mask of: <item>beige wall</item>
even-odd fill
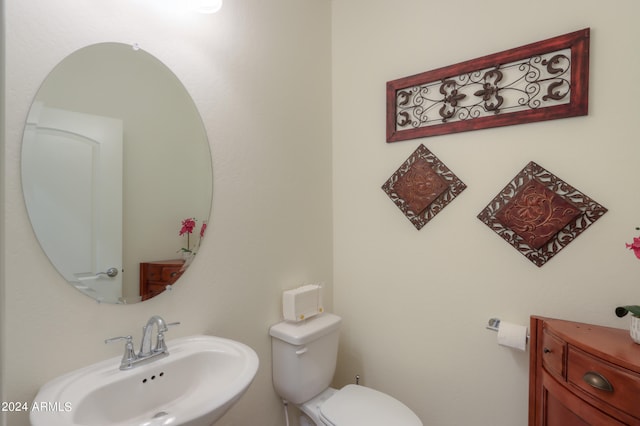
[[[280,290],[311,281],[326,280],[337,313],[345,318],[336,384],[344,384],[360,373],[363,382],[404,400],[429,426],[518,426],[526,424],[528,355],[496,346],[494,334],[483,328],[489,316],[524,324],[533,313],[623,327],[628,323],[613,317],[613,306],[637,302],[638,261],[623,247],[640,223],[635,171],[640,153],[635,105],[639,89],[633,82],[640,61],[634,20],[640,10],[635,0],[618,0],[614,9],[594,0],[540,1],[530,10],[506,0],[448,2],[339,0],[330,3],[314,0],[228,0],[219,15],[196,16],[170,11],[172,1],[21,0],[6,6],[6,125],[3,129],[0,243],[0,289],[2,293],[2,401],[31,400],[41,384],[64,372],[120,353],[120,348],[103,346],[103,338],[136,332],[148,316],[156,313],[183,325],[171,331],[174,337],[204,332],[234,338],[253,346],[262,361],[259,373],[248,393],[220,425],[283,425],[282,412],[271,386],[268,326],[280,319]],[[168,65],[186,86],[198,106],[209,135],[214,163],[214,195],[211,231],[198,256],[207,260],[193,265],[176,291],[136,306],[99,305],[68,287],[44,257],[31,231],[21,194],[19,163],[21,133],[30,102],[49,69],[74,50],[101,41],[136,42]],[[387,144],[384,140],[384,86],[387,81],[591,26],[590,116]],[[611,209],[602,219],[542,268],[535,267],[474,217],[530,159],[537,162]],[[424,143],[468,185],[468,189],[421,231],[416,231],[379,187],[420,143]],[[4,419],[8,426],[27,425],[25,416],[11,415]]]
[[[416,0],[388,1],[351,0],[333,2],[333,60],[334,310],[345,318],[337,382],[342,385],[360,373],[363,383],[391,393],[414,409],[426,425],[524,426],[527,422],[527,382],[528,354],[497,346],[495,333],[485,330],[486,321],[492,316],[527,325],[531,313],[628,328],[628,319],[617,319],[612,310],[621,303],[639,303],[638,279],[640,263],[625,247],[640,225],[640,200],[637,183],[637,165],[640,158],[638,107],[639,87],[635,82],[640,59],[637,47],[640,31],[635,23],[640,7],[636,0],[621,0],[610,4],[581,0],[522,2],[503,0],[444,2]],[[590,112],[589,116],[385,144],[385,82],[574,31],[591,26]],[[532,159],[607,207],[610,212],[540,269],[532,264],[475,217],[490,200]],[[464,192],[418,232],[379,187],[421,143],[426,145],[469,186]]]
[[[269,325],[281,319],[280,291],[310,282],[325,281],[332,301],[332,261],[331,252],[330,11],[329,2],[313,0],[228,0],[216,15],[199,15],[176,11],[179,0],[20,0],[6,3],[6,100],[6,127],[2,127],[2,193],[1,214],[2,240],[0,287],[4,293],[1,322],[4,401],[31,401],[42,384],[67,371],[121,354],[121,346],[104,346],[104,338],[131,333],[138,341],[140,328],[151,314],[159,314],[169,321],[182,321],[182,326],[172,329],[170,338],[206,332],[245,342],[257,351],[261,364],[254,385],[220,425],[282,425],[282,408],[271,386]],[[99,305],[68,286],[56,272],[38,246],[27,217],[21,192],[19,163],[22,131],[29,106],[41,82],[56,64],[77,48],[104,41],[136,43],[166,64],[176,74],[193,97],[203,119],[212,149],[214,180],[213,212],[208,233],[196,260],[174,291],[141,304],[127,306]],[[28,425],[26,415],[10,414],[4,419],[9,426]]]

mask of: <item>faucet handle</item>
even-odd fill
[[[133,361],[135,361],[137,357],[133,345],[133,340],[132,336],[128,335],[129,336],[122,336],[110,338],[105,340],[105,344],[107,344],[119,341],[124,340],[126,341],[125,346],[125,350],[122,359],[120,369],[126,369],[131,368]]]
[[[131,341],[132,343],[132,336],[128,335],[130,336],[122,336],[110,338],[105,340],[104,343],[107,344],[123,340],[126,340],[127,342]]]
[[[159,330],[157,336],[156,345],[153,352],[155,353],[162,352],[168,352],[167,346],[166,346],[164,338],[164,332],[165,331]],[[168,328],[171,327],[175,326],[180,325],[180,322],[172,322],[174,323],[170,323],[166,324],[167,330],[164,330],[168,332]]]

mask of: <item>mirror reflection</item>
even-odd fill
[[[28,213],[35,233],[43,249],[60,274],[74,287],[102,303],[132,303],[150,298],[174,284],[194,259],[201,242],[205,238],[212,198],[212,170],[210,150],[203,124],[194,103],[179,80],[164,64],[143,50],[119,43],[102,43],[80,49],[66,58],[48,75],[38,92],[29,113],[23,139],[22,156],[22,185]]]

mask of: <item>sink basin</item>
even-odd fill
[[[209,426],[221,417],[246,391],[256,374],[259,362],[256,354],[250,347],[235,341],[217,337],[200,335],[171,340],[166,343],[170,353],[167,357],[125,371],[119,370],[120,356],[65,374],[44,385],[38,393],[31,407],[30,419],[33,426],[115,426],[119,425],[140,426],[174,425]]]

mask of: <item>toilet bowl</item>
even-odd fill
[[[405,404],[384,393],[364,386],[348,385],[339,390],[329,387],[335,371],[337,358],[339,327],[342,319],[334,314],[324,313],[302,322],[293,322],[283,321],[269,328],[272,339],[272,368],[274,389],[283,400],[294,404],[314,422],[316,426],[422,426],[422,422]]]
[[[316,408],[320,422],[315,423],[324,426],[352,426],[356,425],[379,426],[422,426],[421,421],[406,405],[386,394],[370,388],[351,384],[346,386],[339,390],[331,389],[332,395]],[[303,412],[309,415],[303,408]]]

